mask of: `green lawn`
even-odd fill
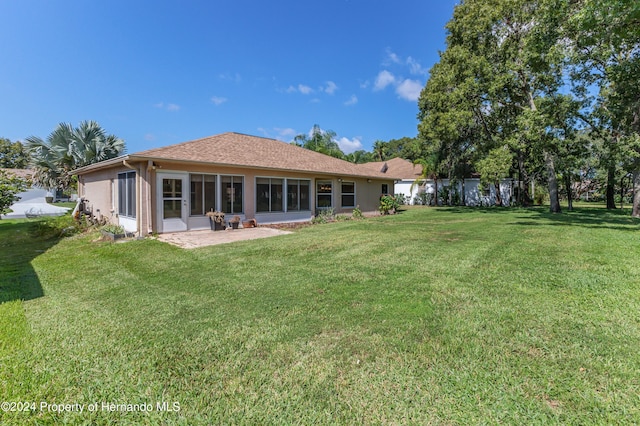
[[[25,237],[29,223],[0,221],[0,280],[4,303],[0,305],[0,394],[5,401],[36,402],[35,412],[0,412],[0,423],[25,424],[371,424],[611,424],[640,423],[640,223],[623,214],[583,206],[576,211],[554,216],[541,209],[413,208],[394,216],[311,226],[290,235],[186,251],[151,239],[118,244],[95,241],[95,234],[67,238],[57,242]],[[152,404],[152,412],[108,411],[102,404]],[[58,414],[39,409],[44,404],[81,404],[85,411]],[[155,403],[167,402],[179,411],[158,411]],[[93,403],[99,404],[97,412],[86,412]]]

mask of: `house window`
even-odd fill
[[[342,207],[355,207],[355,182],[342,182],[341,187],[341,203]]]
[[[305,180],[287,179],[287,211],[301,211],[310,210],[310,181]]]
[[[321,209],[332,208],[332,181],[317,181],[317,208]]]
[[[222,211],[225,213],[229,213],[234,214],[243,212],[243,188],[244,184],[242,176],[221,176],[221,189]]]
[[[283,179],[271,178],[256,178],[256,212],[283,212]]]
[[[132,171],[133,172],[118,173],[118,205],[119,215],[132,218],[136,218],[136,173]]]
[[[190,174],[190,214],[193,216],[200,216],[211,210],[216,210],[215,201],[216,179],[216,175],[200,174]]]
[[[384,195],[389,194],[388,188],[388,184],[382,184],[381,191],[382,194]]]

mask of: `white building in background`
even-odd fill
[[[421,182],[412,188],[415,181],[419,179],[422,172],[422,167],[402,158],[396,158],[383,162],[377,162],[362,164],[361,166],[387,172],[394,176],[402,176],[402,179],[395,181],[393,194],[404,194],[408,204],[421,204],[421,194],[427,194],[429,198],[435,196],[435,182],[431,179]],[[496,191],[494,185],[482,186],[479,177],[471,177],[454,183],[453,188],[448,179],[438,180],[438,195],[440,199],[439,204],[442,204],[442,195],[453,190],[467,206],[491,206],[496,204]],[[505,206],[511,205],[515,195],[514,187],[518,185],[516,180],[510,179],[504,179],[500,185],[500,195]]]

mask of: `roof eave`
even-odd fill
[[[86,173],[95,171],[111,167],[115,165],[120,164],[124,161],[128,161],[131,157],[128,155],[124,155],[96,163],[85,166],[79,168],[72,171],[71,175],[81,175]]]
[[[154,156],[134,155],[129,156],[125,159],[131,162],[136,161],[145,161],[170,162],[191,164],[212,166],[229,167],[234,167],[246,169],[251,169],[277,171],[281,171],[298,172],[310,174],[316,174],[326,176],[341,176],[357,178],[388,180],[395,180],[399,179],[398,177],[367,174],[358,174],[324,171],[297,169],[287,169],[275,167],[222,163],[206,161],[191,160]]]

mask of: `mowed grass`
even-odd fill
[[[551,215],[540,209],[411,208],[395,216],[312,226],[284,236],[191,250],[180,249],[151,239],[118,244],[94,241],[95,235],[66,238],[42,253],[26,255],[26,271],[34,270],[45,296],[23,301],[13,299],[0,305],[0,395],[6,401],[34,401],[39,409],[29,412],[0,412],[0,422],[18,424],[492,424],[615,424],[640,422],[640,223],[621,213],[584,207],[570,213]],[[39,410],[41,403],[100,404],[96,412],[57,413]],[[108,411],[101,403],[153,405],[151,412]],[[0,223],[2,242],[20,237],[24,225]],[[156,402],[178,403],[179,411],[158,411]]]

